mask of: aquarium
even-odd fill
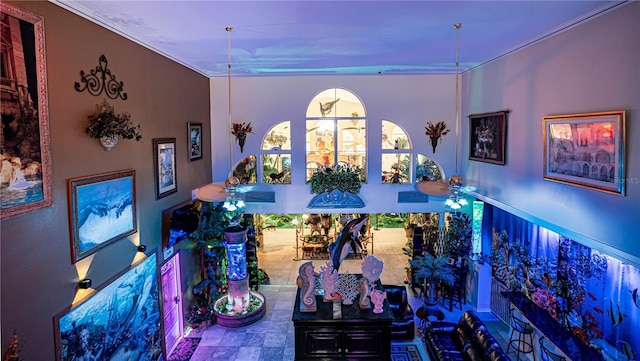
[[[528,299],[538,316],[533,318],[536,326],[543,327],[541,313],[549,314],[547,328],[554,331],[548,337],[558,346],[564,342],[560,339],[556,340],[551,336],[560,328],[605,360],[635,360],[640,350],[640,339],[636,336],[640,327],[640,267],[625,262],[533,223],[524,220],[499,209],[485,204],[493,221],[491,232],[491,257],[493,278],[501,282],[512,291],[511,299],[520,299],[523,306]],[[575,346],[562,351],[571,352]]]
[[[246,243],[242,243],[236,244],[225,243],[227,251],[228,259],[228,264],[227,268],[228,272],[228,280],[242,280],[247,278],[246,250]]]

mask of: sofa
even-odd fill
[[[414,311],[408,302],[407,290],[405,286],[391,285],[383,285],[383,288],[386,292],[390,308],[393,314],[394,319],[392,323],[391,338],[393,340],[413,340],[415,335]]]
[[[457,323],[442,321],[437,321],[429,322],[425,330],[424,337],[425,344],[431,360],[467,360],[474,361],[478,360],[499,361],[509,361],[510,359],[497,341],[490,333],[484,324],[472,310],[468,310],[462,315]]]

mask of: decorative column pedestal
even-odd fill
[[[249,287],[249,276],[247,272],[246,261],[246,253],[247,229],[239,227],[234,227],[225,230],[225,246],[227,251],[228,263],[227,269],[228,293],[215,302],[214,310],[216,314],[218,325],[231,328],[240,327],[254,323],[263,317],[266,311],[266,304],[264,296],[260,293],[256,291],[251,291]]]

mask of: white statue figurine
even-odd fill
[[[362,277],[359,281],[359,308],[362,310],[366,310],[371,309],[371,302],[368,296],[369,296],[370,289],[369,282],[366,277]]]

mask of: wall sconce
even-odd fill
[[[144,254],[145,250],[146,252],[147,246],[143,244],[139,244],[141,245],[138,245],[137,250],[139,252],[143,252]]]
[[[78,287],[81,289],[87,289],[91,288],[92,284],[92,280],[87,278],[84,279],[78,282]]]

